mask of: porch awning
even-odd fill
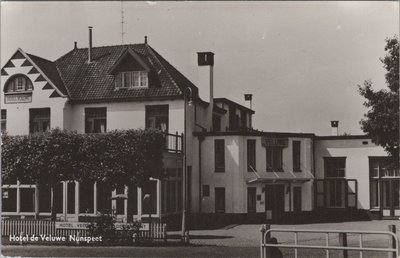
[[[314,179],[310,177],[306,178],[304,177],[290,178],[286,178],[268,177],[262,177],[258,178],[247,180],[247,184],[262,183],[294,183],[299,182],[303,183],[311,180]]]

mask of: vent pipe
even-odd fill
[[[88,55],[88,63],[92,62],[92,26],[87,27],[89,28],[89,40]]]

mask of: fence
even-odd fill
[[[18,236],[22,234],[23,235],[38,235],[42,234],[56,236],[60,237],[64,235],[66,237],[70,235],[88,236],[88,229],[57,229],[54,221],[36,220],[1,220],[1,236],[5,236],[14,235]],[[154,239],[167,239],[167,231],[166,224],[158,223],[151,223],[148,230],[140,231],[138,236],[139,238]]]
[[[330,257],[330,250],[343,250],[343,257],[348,257],[348,251],[359,251],[359,257],[362,258],[364,252],[368,251],[386,253],[391,257],[395,258],[399,256],[399,244],[394,225],[389,226],[390,231],[356,231],[334,230],[310,230],[302,229],[298,230],[288,229],[270,229],[269,225],[266,225],[261,228],[261,258],[266,258],[271,256],[271,247],[280,248],[293,248],[295,252],[294,254],[295,258],[298,258],[298,249],[314,249],[325,250],[326,256],[328,258]],[[385,235],[390,237],[391,244],[388,248],[368,247],[363,247],[363,235]],[[298,243],[298,233],[319,233],[325,235],[325,245],[302,245]],[[294,244],[280,244],[270,241],[272,232],[286,232],[294,234]],[[359,235],[359,247],[353,246],[351,247],[347,246],[347,234],[352,234]],[[341,246],[335,246],[329,245],[329,238],[330,234],[339,234],[341,241]]]

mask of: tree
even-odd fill
[[[388,153],[395,167],[399,167],[399,81],[399,43],[397,37],[396,37],[386,39],[386,45],[385,47],[386,55],[382,58],[380,60],[386,70],[385,78],[388,89],[374,90],[372,87],[372,82],[369,80],[364,81],[364,86],[358,86],[359,92],[366,100],[363,105],[369,109],[360,122],[362,130],[370,136],[373,142],[383,147]]]

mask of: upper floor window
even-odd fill
[[[371,178],[390,177],[399,177],[400,173],[399,169],[393,168],[390,165],[390,160],[387,158],[384,157],[380,158],[370,158],[369,162],[370,166],[370,176]]]
[[[247,166],[248,172],[251,172],[256,171],[256,140],[248,139],[247,142]]]
[[[1,131],[2,133],[6,132],[7,128],[6,126],[7,116],[7,110],[3,109],[1,111]]]
[[[121,72],[116,75],[115,86],[117,88],[125,88],[144,87],[148,87],[148,75],[147,71],[124,71],[126,72]]]
[[[5,92],[19,92],[32,91],[33,89],[32,83],[30,79],[26,76],[21,74],[19,74],[12,77],[7,81],[5,89]]]
[[[29,110],[30,118],[30,133],[37,133],[46,132],[50,130],[50,108],[34,108],[36,109],[31,109]]]
[[[168,132],[169,112],[169,106],[167,105],[149,105],[145,107],[146,124],[146,128],[150,128],[162,130],[160,131],[164,132]]]
[[[222,139],[218,139],[214,141],[214,154],[215,172],[225,172],[225,141]]]
[[[283,147],[275,146],[267,146],[266,149],[266,164],[267,172],[281,172],[283,171],[282,148]]]
[[[107,111],[105,107],[101,107],[103,108],[85,108],[85,133],[102,133],[106,132],[107,128]]]
[[[293,150],[292,148],[293,154],[293,171],[296,172],[301,172],[301,141],[293,141]]]
[[[345,157],[327,157],[324,159],[325,165],[325,176],[328,177],[345,177],[346,159]]]
[[[212,131],[221,131],[221,116],[214,114],[213,113],[212,121],[213,125],[212,129],[214,130]]]

